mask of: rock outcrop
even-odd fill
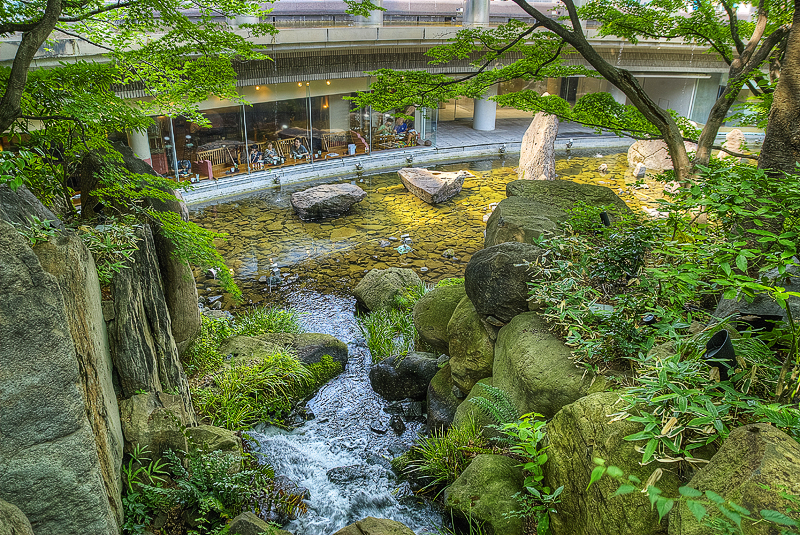
[[[492,375],[494,355],[494,342],[480,320],[475,308],[469,298],[464,297],[454,311],[447,328],[449,346],[451,377],[453,384],[466,394],[470,391],[476,382],[481,379]]]
[[[103,438],[96,439],[87,409],[83,375],[70,329],[69,313],[57,278],[46,271],[23,237],[8,223],[0,220],[0,316],[10,321],[0,321],[0,428],[0,498],[19,507],[28,519],[37,535],[119,534],[121,530],[122,511],[115,509],[114,490],[109,497],[105,476],[108,458],[101,460]]]
[[[264,534],[277,535],[292,535],[284,530],[276,529],[266,522],[262,520],[252,512],[248,511],[237,516],[229,523],[228,535],[260,535]]]
[[[733,129],[725,135],[725,141],[722,145],[724,148],[730,151],[740,153],[744,152],[745,138],[744,133],[739,129]],[[719,151],[717,157],[720,158],[737,158],[725,151]]]
[[[497,425],[497,423],[477,406],[472,400],[476,397],[482,397],[490,399],[482,385],[493,386],[493,377],[488,377],[478,381],[461,404],[457,408],[451,424],[456,427],[474,424],[481,432],[483,436],[490,439],[501,436],[502,432],[485,426],[489,425]]]
[[[442,432],[449,428],[452,423],[458,407],[462,400],[456,398],[452,391],[451,371],[449,363],[442,367],[437,373],[431,381],[428,388],[427,397],[427,433]]]
[[[316,186],[300,192],[296,192],[291,195],[291,203],[300,218],[304,220],[311,220],[338,217],[348,212],[353,205],[363,200],[366,196],[366,192],[353,184],[346,183],[344,184],[329,184]]]
[[[218,451],[225,451],[238,452],[242,450],[242,440],[235,432],[227,429],[209,425],[198,425],[200,426],[187,428],[186,431],[187,438],[190,444],[205,452]]]
[[[571,350],[559,339],[550,333],[546,322],[535,312],[527,312],[517,316],[501,329],[496,342],[493,372],[493,385],[507,393],[521,414],[536,412],[550,419],[564,406],[575,401],[593,390],[602,390],[606,383],[604,378],[595,379],[592,374],[576,367],[571,357]]]
[[[508,517],[507,514],[519,509],[519,503],[513,496],[522,490],[523,474],[518,461],[508,457],[498,455],[482,454],[477,456],[452,485],[445,490],[445,507],[463,520],[470,516],[473,522],[481,523],[487,535],[523,535],[523,524],[521,517]]]
[[[648,170],[659,172],[673,168],[672,161],[666,143],[662,140],[638,140],[629,148],[627,156],[628,164],[631,169],[636,168],[637,164],[643,164]],[[697,145],[688,141],[684,142],[687,152],[692,152],[697,150]]]
[[[517,242],[530,244],[541,237],[548,238],[561,233],[558,224],[568,218],[567,212],[551,205],[542,203],[525,197],[514,196],[501,200],[487,220],[484,247],[487,248],[505,242]],[[548,182],[537,182],[548,184],[554,183]]]
[[[449,341],[447,333],[447,326],[457,306],[466,295],[464,285],[455,285],[436,288],[421,297],[414,306],[413,313],[414,325],[422,341],[441,353],[449,354]]]
[[[266,357],[282,349],[287,348],[305,365],[318,363],[324,355],[328,355],[344,369],[348,362],[348,349],[345,343],[331,335],[320,333],[303,333],[299,334],[287,333],[267,333],[253,337],[245,336],[235,336],[224,341],[220,347],[220,351],[225,355],[231,355],[235,358],[244,357],[259,359]]]
[[[135,395],[120,402],[120,408],[122,427],[125,438],[125,453],[132,453],[136,447],[146,448],[152,460],[161,459],[166,450],[172,450],[176,452],[184,452],[188,450],[187,439],[183,431],[187,416],[183,411],[183,405],[181,399],[177,396],[171,396],[162,392],[151,392]]]
[[[450,172],[432,171],[422,168],[402,168],[397,172],[406,189],[427,203],[434,204],[444,202],[455,196],[461,191],[465,178],[475,176],[467,171]]]
[[[394,307],[394,297],[405,288],[422,285],[422,281],[412,269],[394,267],[386,269],[371,269],[355,287],[354,294],[359,303],[370,311],[388,310]]]
[[[0,535],[34,535],[32,528],[28,520],[19,508],[1,499],[0,500]]]
[[[371,367],[369,374],[370,383],[374,391],[389,401],[397,401],[405,399],[410,399],[418,401],[426,399],[429,384],[438,371],[437,358],[434,354],[419,352],[412,352],[400,359],[388,358]]]
[[[800,523],[800,516],[796,506],[781,496],[782,492],[796,496],[800,495],[800,446],[795,439],[766,423],[747,425],[734,429],[708,464],[701,468],[687,485],[702,492],[711,491],[753,512],[769,510],[785,513],[790,510],[789,516]],[[697,520],[684,503],[678,503],[669,518],[669,535],[709,535],[713,532],[705,525]],[[775,525],[768,523],[754,524],[745,520],[742,532],[748,535],[770,535],[778,532]],[[715,508],[709,508],[708,512],[713,517],[721,515]]]
[[[465,285],[466,293],[480,316],[492,316],[501,325],[511,320],[514,316],[528,310],[528,283],[532,276],[525,262],[536,262],[544,251],[533,245],[514,242],[506,242],[475,252],[465,270]]]
[[[535,115],[522,140],[518,174],[519,179],[534,180],[552,180],[556,179],[554,143],[558,132],[559,121],[557,117],[540,111]]]
[[[187,426],[196,424],[187,379],[179,359],[177,346],[172,333],[171,319],[167,306],[152,233],[148,224],[136,230],[138,248],[128,266],[115,274],[112,282],[113,304],[113,317],[108,320],[108,330],[114,364],[122,390],[123,397],[128,398],[141,391],[150,392],[177,392],[183,401],[184,411],[188,416]]]
[[[658,467],[664,471],[658,485],[666,496],[675,496],[680,482],[673,465],[653,462],[641,467],[642,454],[635,450],[636,443],[625,441],[624,437],[643,430],[642,424],[624,420],[611,421],[610,415],[621,411],[626,406],[617,393],[603,392],[589,395],[561,409],[548,424],[548,460],[544,467],[546,485],[553,489],[564,486],[557,512],[550,514],[550,525],[554,535],[653,535],[666,533],[666,520],[659,525],[657,512],[651,506],[647,495],[638,492],[612,497],[619,486],[619,481],[607,477],[589,486],[591,472],[595,467],[594,458],[604,459],[607,466],[618,466],[627,475],[633,475],[645,482]]]
[[[30,226],[30,217],[34,216],[41,221],[50,221],[52,227],[62,229],[63,225],[56,215],[42,204],[30,191],[26,186],[22,185],[15,191],[10,188],[6,183],[0,186],[0,219],[12,224],[26,226]]]
[[[552,206],[566,212],[574,207],[575,203],[580,201],[592,206],[599,206],[612,205],[619,213],[630,213],[631,209],[610,188],[603,186],[573,182],[568,180],[542,181],[529,181],[517,180],[508,183],[506,187],[506,193],[508,197],[524,197],[540,203]]]

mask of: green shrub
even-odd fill
[[[290,394],[290,401],[300,401],[309,397],[318,391],[324,385],[343,371],[343,366],[329,355],[323,355],[320,362],[311,364],[306,366],[309,375],[307,379],[295,383],[291,389]]]
[[[454,277],[443,279],[437,282],[435,287],[437,288],[451,286],[455,286],[464,285],[464,278]]]
[[[110,218],[103,224],[95,227],[85,226],[78,227],[79,236],[90,251],[94,259],[100,284],[104,286],[110,283],[114,275],[127,267],[132,261],[133,255],[138,248],[137,243],[139,239],[135,234],[136,220],[131,216],[121,218]]]

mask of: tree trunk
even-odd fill
[[[800,0],[794,0],[795,8],[792,27],[788,37],[785,56],[774,95],[764,142],[758,161],[758,168],[769,170],[777,175],[781,172],[798,173],[797,164],[800,160]]]

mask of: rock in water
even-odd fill
[[[556,176],[555,171],[555,161],[554,144],[558,129],[559,122],[557,117],[540,111],[534,117],[522,140],[520,159],[518,170],[519,179],[538,180],[554,180]]]
[[[462,170],[455,172],[446,172],[432,171],[422,168],[403,168],[397,172],[407,190],[429,204],[437,204],[448,200],[460,192],[466,177],[475,177],[470,172]]]
[[[666,143],[662,140],[638,140],[628,149],[628,164],[630,168],[635,169],[638,164],[642,164],[649,170],[656,172],[673,169],[673,165]],[[697,145],[690,142],[684,142],[687,151],[697,151]]]
[[[366,192],[357,186],[350,184],[329,184],[317,186],[300,192],[293,193],[291,197],[291,203],[300,218],[304,220],[338,217],[349,211],[352,206],[366,197]]]
[[[408,398],[419,400],[425,399],[429,384],[438,371],[436,355],[420,352],[411,352],[398,362],[393,358],[385,359],[371,368],[369,375],[371,385],[375,391],[389,401],[401,400]]]
[[[332,535],[414,535],[413,531],[404,525],[396,521],[388,519],[380,519],[372,517],[368,517],[345,527]]]

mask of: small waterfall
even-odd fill
[[[407,428],[400,436],[388,427],[391,410],[404,410],[399,404],[389,404],[372,390],[368,376],[371,357],[359,336],[353,313],[355,303],[353,298],[325,295],[314,292],[300,292],[287,296],[288,304],[305,313],[302,320],[309,331],[331,333],[349,344],[350,358],[346,371],[327,384],[306,406],[316,417],[290,432],[273,427],[260,426],[249,433],[256,442],[254,450],[262,453],[278,474],[287,476],[298,485],[310,490],[309,511],[285,528],[301,535],[329,535],[347,525],[367,516],[392,519],[401,522],[418,534],[434,533],[442,523],[441,515],[434,507],[412,495],[406,486],[395,479],[388,460],[410,447],[425,425],[421,419],[404,418]]]

